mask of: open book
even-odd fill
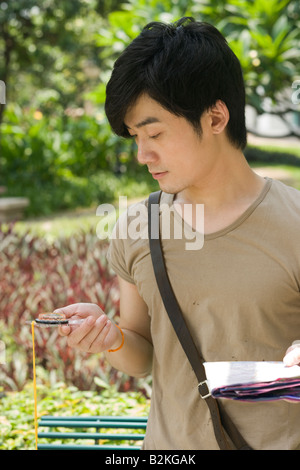
[[[269,401],[283,399],[291,400],[296,402],[300,400],[300,366],[286,367],[283,362],[241,362],[237,361],[235,362],[208,362],[204,363],[207,379],[208,387],[211,393],[214,398],[224,398],[243,401]]]

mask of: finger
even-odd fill
[[[299,346],[295,346],[288,349],[287,353],[283,359],[284,364],[287,366],[299,365],[300,363],[300,348]]]
[[[99,335],[101,335],[102,331],[105,326],[107,318],[103,315],[96,320],[94,318],[93,326],[89,333],[80,341],[79,346],[82,351],[91,352],[96,352],[96,351],[92,349],[92,346],[95,341]]]
[[[101,315],[97,320],[93,317],[88,317],[81,326],[72,332],[69,336],[68,342],[69,346],[74,347],[82,351],[87,352],[100,352],[103,350],[100,345],[98,350],[92,347],[94,343],[98,336],[102,333],[103,329],[106,325],[107,319],[106,315]]]
[[[80,344],[88,334],[90,334],[94,326],[96,319],[92,316],[88,316],[84,321],[78,328],[73,330],[69,335],[68,340],[68,345],[71,347],[79,348]]]
[[[59,327],[59,334],[62,336],[68,336],[70,334],[71,330],[70,326],[66,325],[63,325]]]
[[[103,352],[107,349],[106,342],[107,337],[109,333],[110,327],[110,323],[107,319],[103,325],[104,320],[100,321],[101,317],[96,321],[95,328],[95,332],[97,329],[98,333],[95,336],[89,347],[89,348],[88,352],[95,353]]]
[[[60,308],[56,309],[53,313],[59,313],[63,314],[68,318],[69,318],[75,315],[79,315],[81,317],[85,317],[89,316],[88,309],[86,304],[77,303],[75,304],[71,304],[67,306]],[[84,304],[85,308],[83,306]]]
[[[98,305],[91,303],[75,303],[77,304],[72,304],[55,310],[54,313],[61,313],[65,315],[67,319],[74,316],[78,316],[80,318],[86,318],[93,315],[96,317],[105,313],[103,311]]]

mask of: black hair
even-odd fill
[[[130,137],[124,122],[124,118],[128,110],[143,93],[147,94],[171,113],[186,118],[201,136],[201,130],[200,119],[204,111],[208,110],[219,100],[223,101],[229,110],[230,118],[226,128],[228,137],[235,147],[243,149],[246,145],[247,137],[245,122],[245,88],[240,63],[223,36],[215,27],[208,23],[195,21],[195,18],[185,17],[174,23],[168,24],[157,22],[149,23],[124,51],[116,61],[109,81],[106,88],[106,96],[105,111],[110,124],[114,132],[119,136]]]

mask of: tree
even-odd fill
[[[246,87],[248,104],[252,105],[259,113],[263,113],[266,98],[274,103],[280,101],[282,92],[286,89],[291,89],[292,82],[299,76],[300,24],[300,11],[299,2],[294,0],[195,0],[193,13],[200,16],[205,21],[212,22],[224,35],[241,62],[244,74]]]
[[[44,106],[51,108],[51,103],[64,107],[72,101],[80,100],[90,78],[88,74],[93,65],[99,66],[99,58],[97,49],[93,41],[93,36],[102,19],[96,10],[98,4],[96,0],[30,0],[11,0],[0,3],[0,79],[6,83],[7,99],[25,105],[32,104],[33,97],[40,100]],[[0,123],[2,122],[4,106],[0,110]],[[105,2],[107,9],[112,0]]]
[[[114,59],[123,49],[140,31],[143,26],[149,21],[174,21],[182,16],[192,16],[201,21],[206,21],[216,26],[224,35],[241,62],[244,74],[248,101],[260,113],[264,111],[263,106],[265,98],[278,101],[280,93],[286,88],[290,89],[293,82],[296,78],[300,78],[299,60],[300,40],[300,8],[298,0],[175,0],[171,2],[167,0],[128,0],[126,5],[120,10],[109,15],[109,27],[101,29],[97,35],[97,44],[102,47],[101,54],[107,70],[111,69]],[[103,85],[99,96],[103,96]]]

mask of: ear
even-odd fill
[[[215,104],[210,108],[209,113],[211,121],[211,128],[213,132],[213,134],[220,134],[226,127],[230,117],[228,109],[226,105],[223,101],[219,100],[217,100]]]

